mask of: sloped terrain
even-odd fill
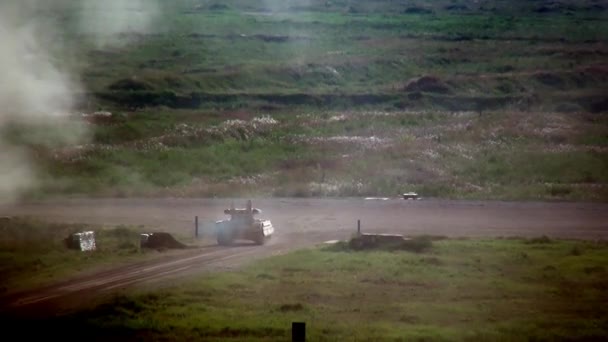
[[[608,79],[608,30],[605,4],[595,1],[435,1],[431,3],[419,1],[262,1],[231,1],[177,1],[162,5],[162,13],[146,32],[117,34],[113,46],[83,45],[81,38],[96,32],[77,34],[66,27],[66,46],[72,51],[85,95],[73,120],[85,119],[87,140],[77,144],[53,143],[52,128],[5,126],[7,141],[29,149],[39,183],[27,196],[55,194],[83,194],[107,196],[217,196],[254,194],[268,196],[383,196],[413,190],[428,196],[460,198],[606,200]],[[76,12],[43,12],[65,24],[77,19]]]

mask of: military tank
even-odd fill
[[[252,202],[248,199],[246,208],[235,208],[233,203],[230,209],[225,209],[224,213],[231,216],[229,220],[221,220],[216,222],[216,234],[218,245],[230,245],[237,240],[247,240],[252,241],[256,244],[263,245],[270,239],[274,232],[274,228],[270,220],[254,218],[254,216],[263,212],[260,209],[252,207]]]

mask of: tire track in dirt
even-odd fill
[[[310,240],[299,238],[297,243],[291,244],[280,237],[271,239],[267,245],[261,246],[245,244],[236,244],[232,247],[211,247],[202,252],[188,253],[161,259],[146,261],[72,279],[46,287],[13,294],[0,301],[0,313],[18,317],[23,316],[32,318],[49,316],[61,311],[67,311],[79,308],[103,294],[117,292],[141,283],[156,283],[173,279],[178,276],[182,277],[207,271],[233,269],[241,264],[266,256],[281,254],[294,249],[310,245]]]
[[[204,252],[189,256],[178,256],[169,261],[155,262],[149,262],[145,265],[137,264],[81,278],[76,278],[66,282],[41,289],[15,294],[3,301],[3,311],[19,315],[31,312],[43,316],[61,309],[64,303],[71,303],[76,302],[82,304],[86,303],[86,298],[92,298],[102,292],[109,292],[126,288],[138,283],[165,278],[202,269],[210,270],[215,266],[219,266],[233,259],[246,259],[260,252],[258,246],[245,247],[221,248],[208,252]]]
[[[46,299],[58,297],[62,295],[85,290],[92,291],[107,290],[131,284],[139,281],[143,281],[147,279],[163,277],[175,273],[197,266],[199,262],[209,262],[241,256],[248,252],[241,252],[236,254],[231,254],[227,256],[217,256],[217,253],[211,254],[204,254],[192,257],[184,258],[150,267],[147,267],[124,272],[120,270],[104,277],[96,277],[90,280],[78,281],[78,280],[66,285],[49,289],[46,294],[27,297],[19,300],[12,305],[20,306],[37,303]]]

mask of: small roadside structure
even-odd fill
[[[95,233],[92,231],[83,231],[85,232],[80,232],[72,234],[66,239],[66,243],[68,248],[77,250],[82,251],[92,251],[96,250],[96,242]]]
[[[431,238],[426,236],[412,237],[406,237],[400,234],[374,233],[363,233],[361,230],[361,223],[358,219],[356,233],[347,243],[348,248],[358,251],[371,250],[386,250],[390,251],[403,250],[419,253],[428,249],[432,246]],[[331,241],[325,243],[337,244]]]
[[[392,247],[396,249],[403,244],[404,241],[409,240],[402,235],[398,234],[367,233],[361,233],[354,238],[350,240],[349,244],[352,249],[358,250],[365,249],[388,248]]]

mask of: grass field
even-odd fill
[[[13,218],[9,220],[0,219],[0,276],[3,280],[0,286],[0,295],[29,289],[59,281],[73,275],[89,271],[115,267],[161,254],[156,249],[140,249],[140,233],[145,232],[143,227],[119,226],[114,227],[94,226],[79,224],[52,223],[26,218]],[[74,233],[84,231],[95,231],[96,247],[95,251],[84,252],[67,248],[65,239]],[[192,238],[179,236],[180,240],[190,243],[194,242]],[[172,252],[164,251],[164,255]]]
[[[608,332],[608,312],[604,304],[608,299],[606,272],[608,246],[602,242],[566,241],[540,237],[535,239],[434,239],[430,248],[418,253],[403,251],[376,251],[354,252],[343,245],[303,250],[283,256],[269,258],[237,271],[204,275],[165,290],[131,292],[117,297],[107,304],[79,313],[42,323],[48,331],[60,334],[70,327],[86,331],[92,339],[168,340],[214,340],[222,338],[237,341],[271,340],[284,341],[290,338],[291,321],[307,322],[307,338],[312,341],[358,340],[362,341],[521,340],[603,340]]]
[[[252,194],[274,196],[332,196],[389,195],[414,190],[425,196],[460,198],[574,200],[604,201],[608,198],[607,127],[608,51],[608,9],[604,3],[593,1],[532,2],[528,1],[348,1],[178,1],[162,4],[160,14],[146,32],[115,35],[118,44],[100,47],[83,38],[97,33],[93,24],[84,32],[72,30],[78,11],[44,12],[45,18],[61,22],[71,69],[76,70],[83,85],[82,112],[109,111],[113,115],[89,118],[84,145],[54,141],[53,130],[3,126],[2,136],[10,143],[29,148],[40,182],[27,196],[45,196],[49,194],[82,194],[108,196],[227,196]]]
[[[420,93],[432,103],[434,93],[440,108],[467,110],[476,107],[492,108],[538,96],[533,104],[555,106],[549,100],[563,91],[573,91],[571,101],[588,109],[602,108],[601,101],[605,101],[601,91],[606,85],[606,71],[603,62],[608,29],[605,23],[606,11],[587,11],[590,4],[540,13],[532,8],[522,8],[527,2],[518,0],[514,6],[490,9],[469,7],[469,2],[463,2],[467,10],[445,10],[455,2],[439,1],[423,6],[405,2],[397,5],[389,1],[376,1],[373,9],[348,3],[329,5],[324,1],[309,1],[306,8],[296,8],[297,2],[258,2],[253,4],[236,1],[220,9],[213,5],[192,7],[191,2],[176,2],[166,8],[158,29],[147,35],[123,38],[134,43],[117,50],[99,54],[84,49],[84,78],[89,92],[121,107],[138,107],[154,105],[187,108],[199,107],[248,108],[263,106],[323,105],[333,107],[371,105],[387,107],[427,107],[429,103],[407,95]],[[407,87],[409,80],[426,75],[437,77],[442,86]],[[353,95],[369,95],[362,99]]]
[[[104,142],[42,156],[49,179],[38,193],[86,193],[107,196],[218,196],[247,195],[270,196],[395,196],[414,189],[427,197],[569,200],[585,200],[600,201],[608,198],[608,169],[606,143],[607,125],[603,117],[585,114],[498,111],[479,114],[474,112],[398,111],[371,111],[316,111],[288,112],[257,116],[249,112],[226,113],[226,121],[213,117],[201,119],[185,114],[159,114],[151,118],[144,114],[137,114],[116,126],[99,128],[95,135]]]

